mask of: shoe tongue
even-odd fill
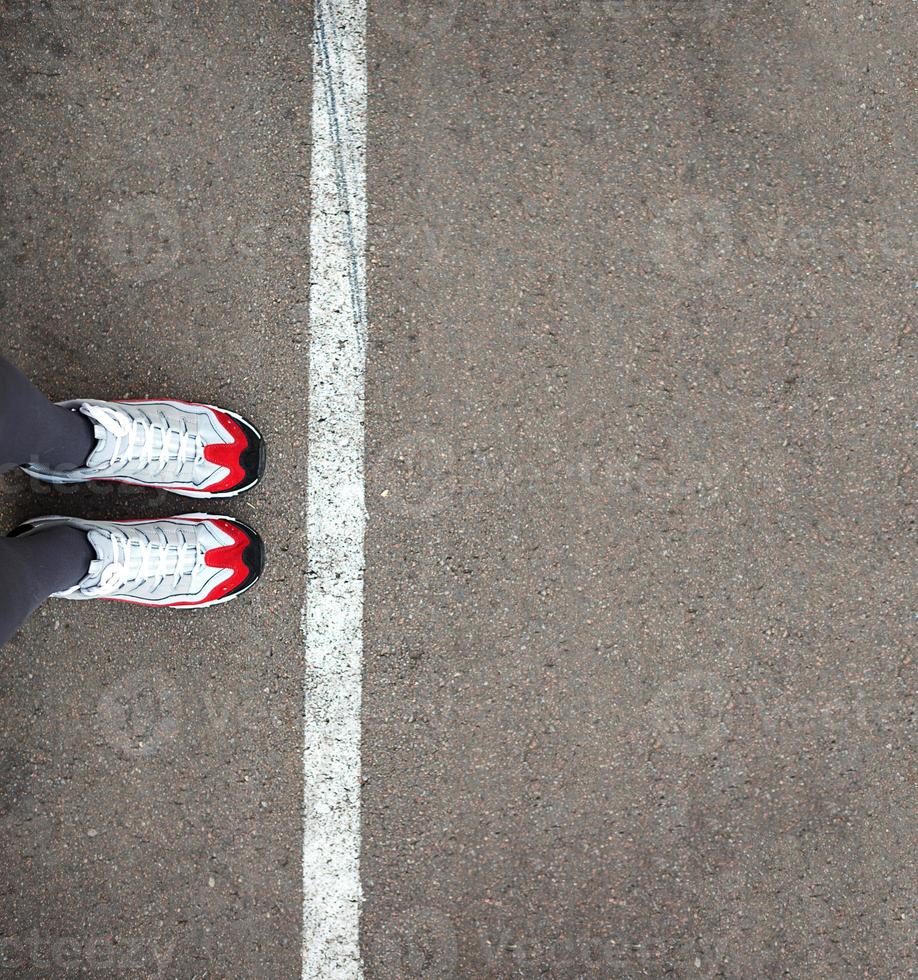
[[[85,464],[88,469],[102,466],[108,463],[115,455],[118,441],[118,437],[94,419],[86,410],[88,406],[84,404],[80,409],[81,413],[87,416],[93,424],[94,434],[97,441],[95,447],[91,452]]]
[[[88,533],[88,539],[96,553],[96,559],[91,562],[86,577],[81,584],[82,588],[99,585],[103,571],[114,561],[114,553],[110,536],[105,532],[92,528]]]

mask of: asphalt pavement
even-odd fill
[[[265,482],[251,494],[216,506],[257,526],[267,541],[268,562],[263,580],[244,600],[206,612],[182,614],[103,603],[49,603],[0,654],[2,777],[0,784],[3,964],[10,976],[278,977],[298,974],[300,955],[302,637],[299,630],[306,556],[301,516],[305,475],[305,399],[308,280],[309,13],[290,5],[103,3],[10,4],[3,7],[2,307],[4,351],[52,397],[177,397],[228,406],[255,420],[271,447]],[[154,516],[201,510],[201,501],[100,487],[51,492],[19,475],[3,479],[3,525],[48,511],[96,517]]]
[[[367,978],[908,977],[918,972],[915,671],[915,35],[911,3],[793,0],[436,0],[369,3],[367,508],[363,739],[363,959]],[[259,489],[220,508],[260,529],[269,552],[262,584],[232,605],[186,615],[100,603],[48,603],[0,654],[0,976],[276,978],[300,974],[303,635],[311,58],[309,7],[288,3],[24,0],[0,5],[0,312],[3,351],[54,398],[172,396],[226,405],[251,417],[269,441],[269,472]],[[37,513],[146,517],[200,509],[174,497],[107,489],[50,490],[13,474],[0,483],[3,530]]]

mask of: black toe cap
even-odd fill
[[[263,438],[254,428],[243,420],[238,421],[246,437],[247,445],[240,455],[240,464],[244,470],[245,476],[242,486],[246,488],[253,486],[260,481],[264,473],[266,461],[266,450]]]

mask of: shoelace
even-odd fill
[[[84,411],[118,440],[111,459],[100,465],[99,469],[117,469],[128,463],[150,470],[154,475],[162,472],[171,461],[182,464],[203,462],[204,457],[204,442],[201,436],[190,433],[183,422],[181,431],[164,424],[160,426],[143,416],[133,417],[105,406],[87,405]],[[161,433],[161,440],[157,440],[156,433]]]
[[[170,542],[168,536],[160,529],[154,529],[155,540],[138,528],[132,534],[116,528],[110,530],[109,535],[113,556],[111,561],[102,572],[99,583],[84,590],[90,595],[107,595],[134,587],[142,583],[153,589],[167,578],[173,578],[176,594],[180,591],[179,582],[198,567],[203,558],[203,550],[195,540],[189,540],[179,532],[180,542]]]

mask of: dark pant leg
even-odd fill
[[[71,588],[85,577],[95,553],[85,533],[74,527],[51,527],[23,537],[0,537],[0,647],[4,644],[39,605],[53,593]]]
[[[55,405],[32,385],[25,376],[8,361],[0,355],[0,474],[28,462],[37,462],[54,469],[66,469],[83,465],[96,444],[92,426],[86,416]]]

